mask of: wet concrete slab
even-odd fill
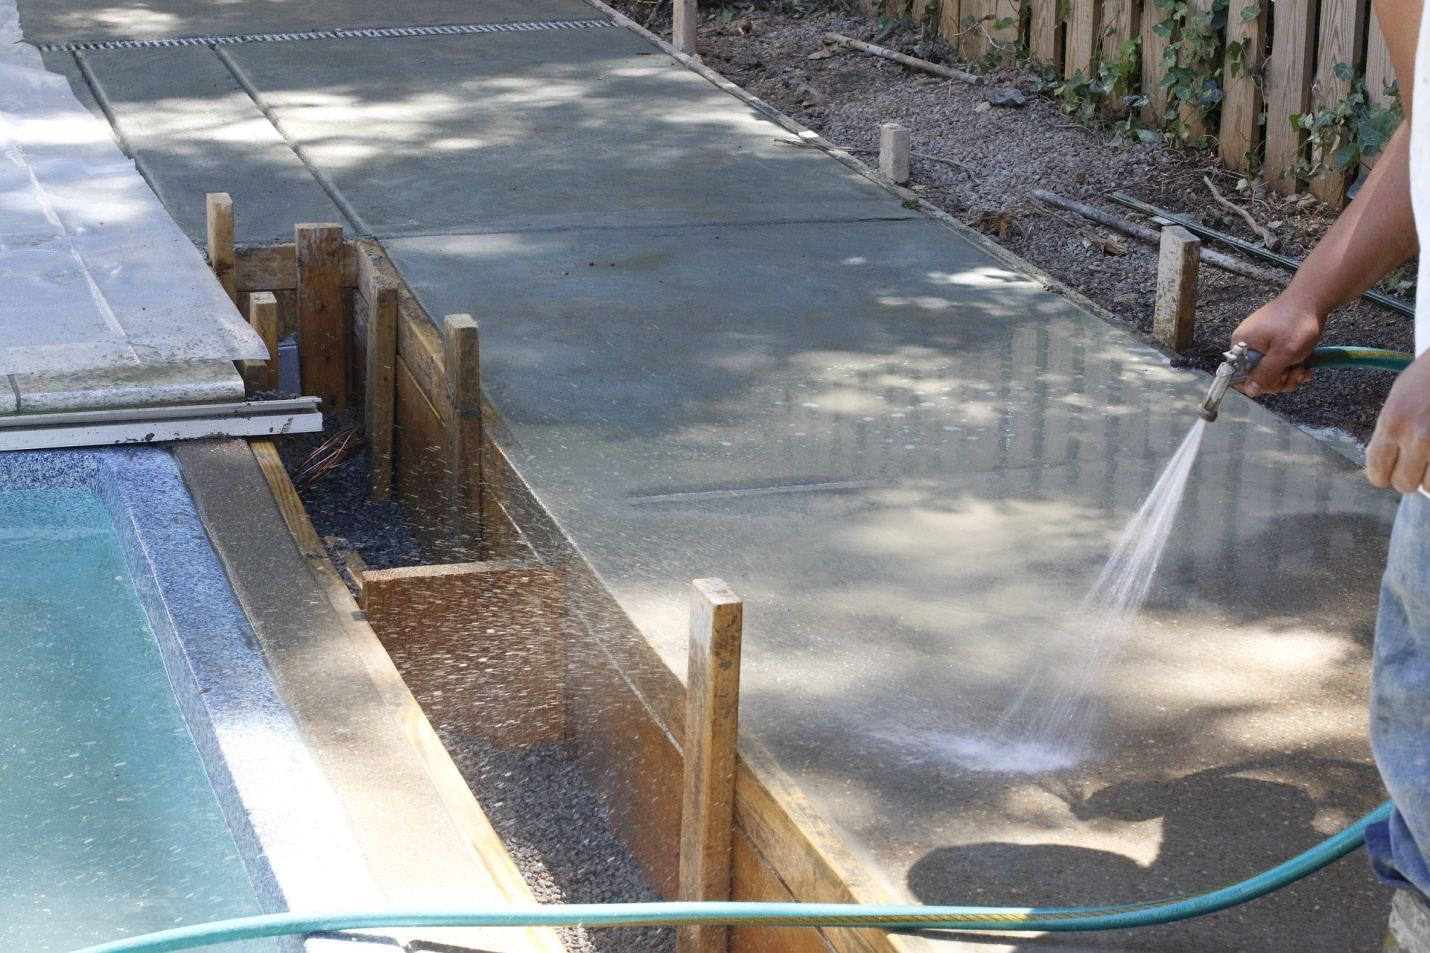
[[[479,3],[459,3],[452,0],[408,0],[402,3],[357,3],[331,4],[270,0],[25,0],[21,5],[21,26],[29,42],[36,44],[287,32],[339,28],[373,28],[466,23],[496,23],[589,18],[596,15],[590,6],[577,0],[483,0]]]
[[[126,149],[186,235],[199,244],[206,242],[205,197],[208,192],[228,192],[235,202],[235,237],[239,243],[272,243],[292,240],[294,222],[346,222],[339,210],[212,49],[201,45],[143,51],[46,52],[46,68],[64,74],[78,94],[94,96],[76,58],[84,58]]]
[[[677,673],[685,670],[687,581],[719,575],[746,599],[742,717],[903,897],[927,902],[1067,905],[1156,898],[1219,884],[1275,864],[1372,808],[1382,797],[1365,746],[1365,695],[1375,588],[1395,498],[1369,487],[1343,458],[1234,394],[1210,430],[1147,609],[1116,660],[1093,674],[1083,694],[1101,713],[1097,756],[1074,767],[1012,777],[980,768],[1011,763],[992,729],[1041,663],[1052,669],[1033,689],[1052,695],[1080,676],[1080,647],[1058,641],[1120,532],[1192,425],[1205,378],[1169,368],[1164,357],[1019,275],[937,222],[908,222],[422,238],[387,242],[389,252],[431,313],[472,312],[482,325],[484,387],[509,427],[513,462],[624,610]],[[1122,936],[1081,937],[1074,946],[1092,949],[1355,949],[1381,929],[1385,899],[1354,860],[1262,905],[1277,925],[1234,915]]]
[[[792,134],[664,55],[648,41],[624,30],[598,29],[455,37],[397,38],[243,45],[227,51],[307,154],[327,173],[370,232],[382,237],[453,232],[807,218],[911,217],[876,186],[818,151],[779,143]]]

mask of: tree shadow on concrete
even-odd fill
[[[1162,842],[1156,860],[1147,867],[1114,852],[1053,844],[980,843],[934,850],[910,868],[906,884],[922,903],[1025,907],[1102,906],[1167,898],[1214,888],[1254,875],[1314,846],[1328,836],[1313,826],[1319,808],[1304,788],[1247,774],[1282,774],[1291,759],[1269,759],[1195,773],[1170,781],[1128,781],[1108,786],[1081,800],[1069,798],[1069,809],[1086,823],[1162,820]],[[1032,941],[1013,941],[1023,948],[1131,949],[1165,951],[1227,951],[1291,949],[1287,934],[1316,937],[1314,950],[1345,952],[1380,949],[1391,894],[1373,880],[1360,851],[1308,878],[1261,899],[1197,919],[1128,931],[1047,934]],[[1373,786],[1372,767],[1326,759],[1319,766],[1327,784],[1362,789]],[[935,938],[1009,943],[1007,936],[929,933]]]

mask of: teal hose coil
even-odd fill
[[[1107,907],[1056,909],[911,905],[897,906],[813,903],[691,902],[550,905],[482,909],[270,914],[182,927],[87,947],[74,953],[169,953],[229,942],[295,934],[322,934],[361,929],[459,927],[589,927],[699,925],[745,925],[866,928],[889,930],[952,930],[1053,932],[1125,929],[1165,923],[1212,913],[1264,896],[1325,867],[1363,845],[1366,825],[1389,818],[1390,802],[1311,849],[1271,869],[1235,884],[1197,894],[1155,901]]]
[[[1345,368],[1378,369],[1397,373],[1405,369],[1414,359],[1414,355],[1403,352],[1361,347],[1326,346],[1316,348],[1303,363],[1307,368]]]

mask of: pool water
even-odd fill
[[[158,645],[134,585],[114,524],[101,498],[86,489],[58,488],[0,492],[0,732],[0,948],[10,953],[58,951],[183,924],[260,913],[260,906],[171,688]],[[273,950],[266,942],[225,945],[223,950]]]

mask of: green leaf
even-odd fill
[[[1348,81],[1353,80],[1355,75],[1352,68],[1343,63],[1338,63],[1333,66],[1333,72],[1335,76],[1343,80]]]
[[[1244,22],[1251,22],[1259,18],[1262,13],[1262,8],[1260,2],[1253,2],[1242,8],[1240,19]]]
[[[1359,164],[1361,153],[1359,145],[1353,142],[1348,142],[1335,151],[1332,156],[1332,167],[1337,171],[1345,171]]]

